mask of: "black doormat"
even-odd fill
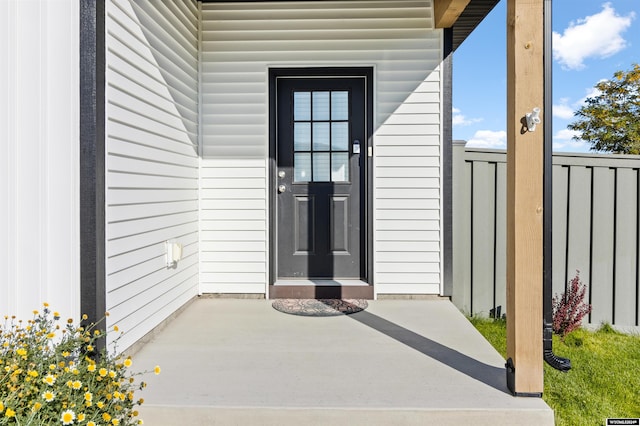
[[[281,312],[294,315],[319,317],[343,315],[351,314],[362,311],[368,307],[367,301],[363,299],[277,299],[272,304],[273,308]]]

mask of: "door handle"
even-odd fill
[[[278,191],[279,193],[283,193],[286,192],[286,186],[284,185],[279,185],[278,187]]]

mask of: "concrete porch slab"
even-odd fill
[[[539,398],[515,398],[507,391],[503,359],[451,303],[445,300],[395,300],[369,301],[368,310],[347,316],[327,317],[305,317],[283,314],[273,309],[269,300],[201,299],[197,300],[134,355],[135,367],[141,370],[153,369],[156,364],[162,366],[162,375],[144,377],[149,386],[139,394],[146,400],[139,412],[147,425],[281,425],[294,424],[317,425],[343,423],[358,425],[461,425],[553,425],[553,411]]]

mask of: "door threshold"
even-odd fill
[[[303,279],[299,280],[291,279],[280,279],[273,284],[276,286],[344,286],[370,286],[367,282],[361,280],[355,279]]]
[[[373,286],[361,280],[339,280],[341,279],[321,280],[278,280],[275,284],[270,286],[269,293],[269,299],[280,299],[284,298],[293,299],[365,299],[372,300],[374,297]]]

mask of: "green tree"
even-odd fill
[[[617,71],[611,80],[603,80],[594,86],[598,91],[597,95],[587,98],[584,104],[574,115],[579,118],[567,127],[580,133],[573,138],[591,143],[591,150],[630,154],[640,154],[640,65],[635,64],[630,71]]]

